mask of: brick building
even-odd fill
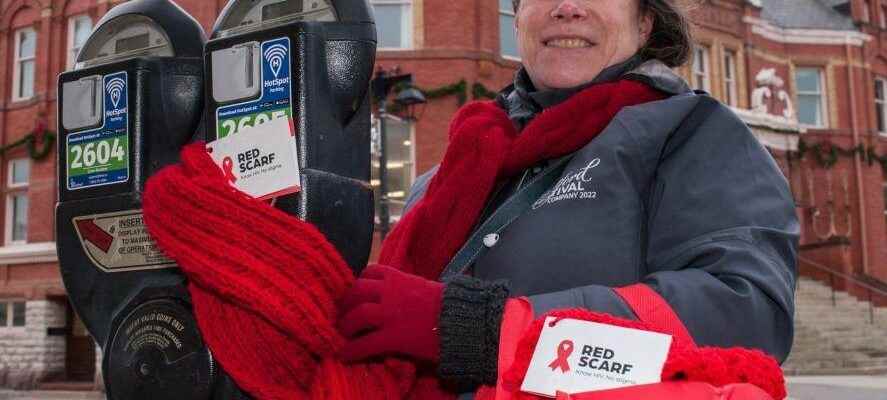
[[[772,152],[791,181],[803,226],[802,251],[806,273],[823,274],[809,266],[818,264],[877,286],[887,281],[887,224],[885,204],[885,173],[873,156],[887,153],[887,0],[707,0],[692,11],[698,42],[693,63],[679,70],[693,84],[734,107]],[[451,117],[463,101],[484,96],[508,84],[519,63],[512,25],[511,1],[373,0],[380,32],[378,67],[414,74],[417,85],[428,93],[429,103],[417,111],[417,122],[392,120],[388,126],[392,211],[395,221],[412,179],[440,161],[447,144],[446,131]],[[32,386],[51,380],[93,380],[96,358],[93,344],[68,305],[58,269],[53,225],[56,173],[54,146],[44,159],[38,153],[47,136],[37,134],[36,151],[29,152],[28,146],[14,146],[0,154],[0,227],[0,382],[0,386]],[[56,76],[70,66],[73,56],[99,18],[119,0],[0,0],[0,148],[30,137],[40,125],[56,127]],[[226,0],[177,0],[208,31]],[[857,147],[865,151],[858,153],[844,152]]]

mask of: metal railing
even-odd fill
[[[831,291],[831,299],[833,308],[837,306],[836,293],[837,291],[835,287],[836,279],[841,279],[843,282],[848,283],[865,290],[868,306],[870,324],[874,324],[875,307],[873,293],[887,300],[887,291],[875,287],[868,284],[857,278],[847,274],[835,271],[828,267],[810,260],[803,257],[799,257],[799,268],[804,264],[820,272],[827,274],[829,278],[829,287]],[[848,294],[855,297],[851,290],[846,290]]]

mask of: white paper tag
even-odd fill
[[[207,149],[215,163],[220,167],[231,185],[249,195],[262,200],[300,191],[300,171],[298,162],[294,129],[289,118],[276,118],[264,123],[250,127],[246,127],[234,135],[230,135],[207,144]]]
[[[558,391],[571,394],[659,382],[672,340],[670,335],[620,327],[575,319],[562,319],[553,326],[549,326],[555,317],[548,317],[536,346],[527,374],[521,387],[522,391],[544,396],[555,397]]]

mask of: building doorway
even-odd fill
[[[66,376],[68,381],[93,382],[95,378],[96,358],[95,347],[95,343],[83,323],[77,316],[70,304],[71,303],[67,303],[66,348]]]

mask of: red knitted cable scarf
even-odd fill
[[[144,198],[145,221],[159,246],[178,263],[188,279],[197,320],[204,338],[223,367],[246,392],[259,399],[351,399],[448,398],[431,377],[417,379],[414,365],[394,358],[380,363],[345,366],[335,359],[343,338],[335,331],[336,303],[354,279],[338,253],[314,227],[231,188],[200,144],[184,148],[181,164],[163,169],[148,181]],[[465,241],[495,183],[541,161],[575,152],[599,134],[622,108],[663,98],[662,94],[639,82],[625,80],[589,87],[562,104],[544,111],[519,136],[504,111],[491,102],[471,103],[460,110],[450,128],[450,144],[439,169],[422,200],[403,218],[383,245],[380,262],[435,280],[445,265]]]

